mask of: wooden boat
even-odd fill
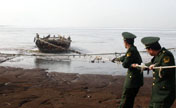
[[[67,52],[69,48],[71,43],[71,39],[70,37],[66,38],[64,36],[60,36],[60,35],[57,37],[54,36],[52,37],[51,38],[49,34],[47,37],[40,38],[38,33],[37,32],[35,39],[34,37],[34,41],[39,50],[40,51],[46,53],[56,53]]]

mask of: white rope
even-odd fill
[[[176,68],[176,66],[161,66],[159,67],[155,67],[152,69],[167,69],[172,68]]]
[[[160,65],[159,70],[159,77],[162,78],[161,71],[162,71],[162,67]]]
[[[153,69],[159,69],[159,77],[162,78],[162,77],[161,73],[162,69],[167,69],[176,68],[176,66],[161,66],[157,67],[153,67]],[[150,67],[143,65],[137,65],[136,68],[141,68],[141,73],[144,69],[148,69]]]
[[[153,67],[153,69],[163,69],[176,68],[176,66],[162,66],[158,67]],[[137,65],[136,67],[142,68],[146,68],[146,69],[150,67],[143,65]]]

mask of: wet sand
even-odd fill
[[[4,67],[0,67],[0,108],[116,108],[119,104],[121,96],[123,83],[125,77],[123,76],[99,75],[83,74],[59,73],[53,72],[49,73],[44,70],[40,69],[26,69],[16,68]],[[152,78],[145,78],[145,84],[140,90],[136,98],[134,108],[147,108],[150,100],[151,92]],[[176,108],[176,101],[175,103],[172,108]]]

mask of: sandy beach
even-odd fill
[[[59,73],[53,72],[49,73],[44,70],[40,69],[26,69],[16,68],[4,67],[0,67],[0,108],[116,108],[119,104],[122,91],[122,88],[124,80],[124,76],[99,75],[83,74]],[[150,100],[151,92],[151,88],[152,78],[145,78],[145,82],[144,86],[140,90],[140,91],[136,98],[135,103],[135,108],[147,108]],[[173,106],[173,108],[176,108],[176,102]]]

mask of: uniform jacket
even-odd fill
[[[121,61],[124,68],[128,68],[127,74],[125,80],[124,87],[127,88],[137,88],[143,85],[143,74],[140,69],[134,68],[130,66],[133,64],[141,64],[142,62],[141,56],[140,55],[137,49],[133,44],[127,51],[125,55],[119,58],[119,61]]]
[[[161,102],[174,101],[175,97],[175,68],[171,68],[173,69],[163,69],[160,71],[157,69],[153,70],[153,77],[152,94],[152,102]],[[164,66],[174,66],[175,64],[174,55],[173,57],[172,53],[164,48],[162,48],[158,55],[152,58],[151,62],[146,64],[148,66],[152,65],[150,64],[155,64],[155,67]]]

